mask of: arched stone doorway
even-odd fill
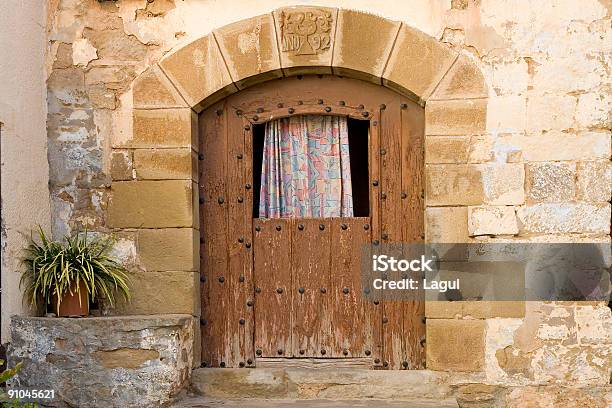
[[[276,78],[310,74],[333,74],[367,81],[390,88],[425,108],[425,158],[436,150],[437,143],[441,138],[482,133],[485,129],[487,89],[479,70],[466,55],[459,54],[435,39],[402,23],[355,11],[315,7],[291,7],[226,26],[179,49],[148,69],[134,81],[132,132],[119,147],[131,150],[135,161],[166,163],[167,172],[144,171],[137,181],[113,180],[108,213],[108,226],[117,230],[137,230],[140,257],[147,270],[176,271],[176,284],[184,288],[184,298],[178,307],[169,308],[168,312],[191,313],[198,321],[200,316],[198,180],[197,175],[198,159],[205,160],[198,150],[198,113],[239,90]],[[448,192],[436,187],[439,180],[450,176],[433,168],[425,168],[425,205],[446,205]],[[446,162],[458,164],[452,177],[470,179],[459,159],[453,159],[454,152],[444,152]],[[159,282],[152,277],[134,290],[163,291],[164,282]],[[295,22],[307,18],[314,22],[307,35],[295,30]],[[161,241],[167,251],[162,260],[154,254]],[[425,240],[435,239],[426,229]],[[483,355],[484,350],[478,350],[476,358]],[[147,310],[135,310],[139,313],[151,312]],[[432,349],[427,347],[428,360]]]
[[[204,155],[199,167],[202,303],[202,358],[208,367],[250,367],[286,363],[286,359],[325,359],[331,367],[336,362],[364,367],[417,369],[424,367],[424,301],[398,302],[366,300],[362,283],[362,257],[369,246],[376,248],[382,244],[419,243],[423,241],[423,108],[413,101],[385,87],[357,80],[328,75],[299,75],[256,85],[232,95],[204,110],[199,117],[200,139],[199,152]],[[325,202],[327,214],[287,214],[282,218],[268,217],[260,212],[264,180],[281,174],[299,179],[306,171],[311,192],[300,191],[301,202],[317,204],[321,196],[332,197],[332,202]],[[319,135],[330,119],[346,124],[345,154],[326,161],[317,153],[333,154],[333,139],[313,135],[312,143],[302,151],[299,136],[282,147],[275,142],[274,160],[284,161],[271,177],[261,165],[264,154],[264,134],[268,126],[311,124],[312,133]],[[344,178],[353,186],[349,190],[350,214],[335,214],[340,204],[329,190],[338,172],[331,170],[341,159],[350,162]],[[306,184],[294,179],[286,194]]]

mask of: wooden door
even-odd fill
[[[423,231],[422,174],[423,170],[423,108],[383,87],[358,81],[328,76],[287,78],[252,87],[211,106],[200,115],[200,203],[202,312],[202,364],[218,367],[255,367],[259,359],[282,358],[366,358],[374,368],[420,368],[424,366],[424,308],[422,302],[371,302],[364,299],[360,276],[362,250],[370,245],[385,242],[421,242]],[[369,210],[366,215],[352,218],[264,219],[253,217],[254,187],[259,176],[253,166],[254,133],[262,123],[282,117],[301,114],[344,115],[366,126],[367,163],[350,163],[356,166],[366,166],[368,171],[359,182],[369,186]]]

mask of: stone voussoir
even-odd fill
[[[351,10],[341,9],[338,13],[338,20],[336,32],[336,41],[333,51],[333,72],[337,75],[346,76],[369,81],[380,84],[383,71],[388,60],[400,27],[402,23],[389,20],[367,13]]]
[[[214,31],[214,36],[226,62],[232,79],[240,90],[261,82],[276,78],[282,77],[279,56],[279,49],[277,45],[276,32],[273,15],[269,13],[230,24]]]
[[[439,84],[429,100],[461,99],[476,98],[486,98],[488,95],[488,88],[481,70],[470,57],[461,53]]]
[[[183,108],[188,107],[187,103],[168,79],[157,64],[150,67],[138,76],[133,83],[133,105],[135,109]]]
[[[314,6],[297,6],[281,8],[273,11],[276,28],[277,41],[280,52],[280,60],[282,69],[285,76],[305,74],[332,74],[332,52],[334,47],[338,14],[338,9],[334,8]],[[303,27],[301,21],[306,18],[311,18],[314,25],[314,19],[318,19],[315,32],[307,36],[301,34]]]
[[[232,80],[213,33],[198,39],[174,52],[160,61],[159,65],[170,80],[176,87],[182,96],[192,108],[201,111],[215,102],[239,90]]]
[[[457,53],[426,34],[405,24],[402,24],[386,68],[383,74],[383,83],[388,87],[402,93],[413,94],[418,101],[422,102],[427,100],[435,88],[451,66],[457,57]],[[429,58],[423,58],[424,53]]]

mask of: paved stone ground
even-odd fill
[[[457,402],[453,399],[436,400],[430,399],[421,399],[397,401],[390,401],[374,399],[368,400],[283,400],[257,399],[227,400],[213,400],[202,397],[188,397],[176,402],[169,408],[280,408],[284,407],[295,408],[401,408],[459,408]]]

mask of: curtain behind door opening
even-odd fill
[[[353,217],[353,211],[347,118],[339,116],[317,115],[302,115],[266,122],[263,153],[260,196],[259,217],[274,218]]]

